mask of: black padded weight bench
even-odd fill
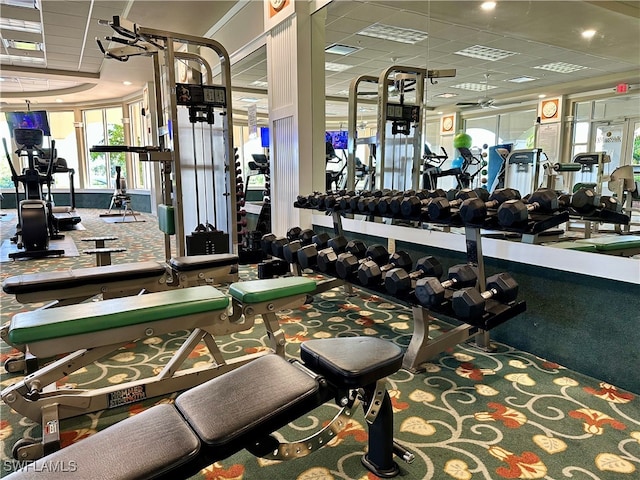
[[[401,367],[402,351],[398,346],[381,339],[369,337],[349,337],[306,341],[301,346],[301,362],[289,362],[276,355],[267,355],[179,395],[174,405],[166,404],[157,405],[66,448],[53,453],[24,469],[7,476],[7,480],[30,479],[67,480],[69,473],[53,473],[39,468],[43,463],[67,465],[74,461],[76,478],[90,479],[107,478],[114,480],[158,478],[188,478],[207,466],[245,448],[257,455],[280,460],[290,460],[307,455],[329,442],[346,422],[361,397],[369,429],[367,453],[362,458],[363,465],[377,476],[385,478],[396,476],[400,470],[393,458],[394,453],[410,463],[414,456],[393,440],[393,413],[384,378],[396,372]],[[295,443],[280,443],[270,434],[323,403],[334,398],[343,408],[333,422],[313,436]]]
[[[6,278],[2,284],[3,292],[14,296],[20,304],[56,301],[55,307],[79,303],[100,295],[105,299],[136,295],[141,291],[156,292],[178,287],[187,287],[218,283],[230,283],[238,280],[238,256],[231,254],[216,254],[173,258],[167,264],[154,261],[128,263],[108,266],[73,269],[43,273],[26,274]]]

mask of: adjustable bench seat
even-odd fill
[[[149,336],[145,329],[152,328],[155,335],[177,331],[195,326],[188,321],[188,317],[215,311],[225,310],[229,304],[229,298],[221,292],[210,286],[202,286],[185,289],[177,289],[137,296],[109,300],[97,303],[85,303],[56,308],[17,313],[12,319],[9,327],[8,338],[11,344],[29,345],[30,352],[37,356],[43,357],[66,352],[80,348],[91,348]],[[183,324],[176,323],[176,319],[182,319]]]
[[[17,301],[24,304],[56,300],[60,306],[78,303],[100,294],[105,299],[135,295],[144,290],[148,292],[163,291],[170,287],[186,287],[209,284],[238,281],[238,256],[229,254],[217,254],[186,257],[178,257],[169,261],[169,269],[165,263],[152,261],[128,263],[106,266],[75,269],[45,273],[28,274],[5,278],[2,287],[4,292],[15,296]]]
[[[291,363],[276,355],[263,356],[222,376],[210,380],[179,395],[174,406],[166,404],[158,405],[48,456],[25,469],[9,476],[6,480],[31,479],[64,480],[61,472],[43,472],[39,465],[45,462],[65,465],[74,460],[80,478],[138,479],[147,478],[188,478],[211,463],[225,458],[244,448],[260,451],[261,442],[271,446],[274,439],[270,434],[332,398],[337,399],[347,398],[349,388],[363,388],[367,421],[370,425],[368,453],[363,457],[363,464],[372,471],[385,477],[397,474],[399,470],[392,457],[392,451],[400,452],[407,461],[412,461],[412,455],[393,441],[393,420],[390,398],[382,382],[385,376],[396,372],[401,367],[402,351],[398,346],[381,339],[369,337],[349,337],[347,338],[312,340],[302,344],[302,354],[310,363],[303,366],[297,362]],[[319,432],[323,437],[318,441],[311,438],[295,444],[276,444],[276,449],[269,448],[267,457],[289,460],[303,456],[328,443],[338,429],[335,425],[330,425]],[[135,438],[136,442],[122,442],[122,438]],[[345,408],[348,417],[353,404]]]
[[[640,236],[634,235],[617,235],[615,236],[606,236],[576,240],[577,243],[594,246],[597,252],[613,255],[631,256],[640,253]]]
[[[162,262],[148,261],[97,267],[93,267],[45,273],[37,273],[20,275],[6,278],[3,282],[2,287],[4,292],[15,296],[17,301],[23,304],[59,300],[61,305],[65,305],[79,302],[100,294],[107,298],[137,294],[140,290],[145,289],[152,292],[166,289],[166,267]]]
[[[177,280],[178,286],[187,287],[215,282],[216,283],[227,283],[234,282],[239,280],[239,257],[234,254],[212,254],[208,255],[185,256],[173,258],[169,260],[169,265]]]
[[[315,280],[304,277],[293,276],[273,279],[247,281],[232,284],[229,289],[229,294],[235,299],[243,304],[253,304],[267,302],[271,302],[283,298],[314,293],[317,285]]]
[[[592,244],[579,243],[576,241],[570,241],[566,240],[568,241],[564,241],[549,243],[545,244],[545,246],[556,248],[566,249],[579,251],[592,252],[596,252],[596,247]]]

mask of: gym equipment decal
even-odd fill
[[[110,393],[109,392],[108,405],[107,409],[141,401],[147,399],[145,386],[135,386]]]

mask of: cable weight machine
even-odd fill
[[[99,22],[112,28],[119,36],[105,38],[113,43],[113,48],[106,48],[96,39],[105,57],[125,62],[132,56],[151,56],[154,64],[155,105],[148,105],[157,117],[157,146],[141,147],[119,147],[140,154],[140,160],[158,162],[162,173],[162,203],[158,208],[159,225],[165,236],[165,252],[168,259],[171,255],[170,235],[176,235],[177,256],[212,253],[237,252],[236,195],[236,165],[233,147],[230,71],[229,55],[222,45],[210,39],[142,27],[115,15],[112,20]],[[213,71],[207,60],[212,54],[219,62],[219,83],[213,85]],[[190,235],[185,235],[185,226],[195,227]],[[190,84],[184,81],[190,76]]]

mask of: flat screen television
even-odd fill
[[[330,141],[335,150],[341,149],[339,150],[344,150],[348,148],[348,131],[327,131],[325,137],[326,141],[328,142]]]
[[[51,135],[48,121],[47,112],[43,110],[39,111],[15,112],[5,112],[6,119],[11,136],[13,138],[13,129],[20,128],[41,129],[46,137]]]
[[[269,148],[269,128],[267,127],[260,127],[261,144],[262,148]]]

